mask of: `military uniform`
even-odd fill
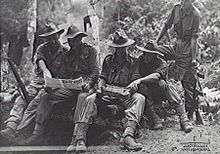
[[[150,60],[152,61],[148,61],[144,59],[144,56],[148,56],[143,54],[139,58],[139,65],[141,77],[144,77],[150,75],[154,73],[159,73],[160,75],[159,81],[157,82],[142,83],[139,87],[140,93],[144,94],[147,97],[146,102],[147,100],[145,112],[150,115],[150,116],[153,120],[152,121],[154,125],[154,122],[158,122],[160,120],[158,116],[154,110],[154,106],[156,102],[158,104],[161,103],[164,101],[168,100],[171,105],[177,112],[180,118],[180,122],[182,126],[188,120],[185,109],[184,103],[181,98],[176,89],[172,86],[166,81],[168,68],[166,63],[163,59],[156,55],[152,55],[155,57]]]
[[[99,72],[99,69],[97,65],[97,55],[96,50],[92,47],[88,45],[83,43],[77,50],[78,50],[78,54],[74,54],[77,52],[73,50],[71,50],[65,53],[64,57],[64,65],[63,65],[60,78],[65,79],[75,79],[81,77],[83,77],[86,82],[92,86],[96,83]],[[52,111],[55,104],[61,104],[66,107],[66,108],[69,112],[74,108],[77,101],[77,97],[78,97],[78,101],[83,101],[83,99],[90,93],[86,92],[82,92],[75,90],[60,88],[61,89],[56,89],[49,93],[45,96],[43,97],[47,97],[47,101],[44,101],[46,100],[42,98],[42,100],[39,105],[37,112],[36,118],[36,122],[35,133],[41,134],[43,131],[45,125],[45,121],[49,119],[49,115]]]
[[[60,78],[62,74],[64,57],[64,52],[65,54],[66,50],[59,42],[54,43],[48,42],[46,42],[44,43],[38,47],[35,57],[35,70],[36,78],[37,78],[43,82],[43,86],[44,84],[43,73],[39,66],[38,62],[42,59],[45,63],[47,67],[50,71],[53,78]],[[46,93],[44,89],[41,89],[37,94],[36,96],[30,103],[27,107],[27,108],[24,112],[24,114],[20,124],[17,129],[18,131],[23,129],[27,126],[32,122],[33,122],[35,118],[36,112],[38,105],[40,102],[41,97],[44,97],[42,96],[47,94]]]
[[[86,98],[86,101],[82,104],[77,104],[77,108],[76,109],[74,118],[76,124],[74,132],[74,136],[76,136],[76,140],[85,139],[86,141],[86,134],[80,128],[80,123],[84,123],[91,124],[93,119],[98,113],[100,110],[99,102],[103,102],[107,104],[113,104],[115,103],[122,106],[125,110],[126,117],[128,121],[128,125],[132,123],[139,123],[142,114],[144,109],[145,99],[145,97],[139,93],[134,93],[131,97],[123,98],[106,95],[101,96],[97,96],[99,95],[95,93]],[[100,78],[105,80],[107,85],[108,84],[123,87],[125,87],[134,80],[140,78],[138,67],[130,57],[125,58],[123,62],[119,64],[119,63],[120,62],[116,61],[115,55],[107,55],[103,63],[102,71],[100,77]],[[129,132],[124,132],[127,133],[131,133]],[[126,135],[128,134],[123,134]]]
[[[198,79],[196,71],[192,64],[193,58],[195,54],[196,50],[195,52],[191,45],[198,45],[196,44],[192,44],[192,39],[196,39],[198,37],[199,25],[200,18],[199,13],[195,7],[194,6],[186,12],[182,9],[180,4],[179,4],[174,7],[174,8],[165,23],[165,30],[170,29],[174,24],[174,30],[176,33],[176,40],[174,45],[172,46],[158,46],[158,50],[164,54],[165,55],[165,59],[170,60],[175,60],[174,71],[175,76],[174,78],[179,81],[181,81],[183,87],[185,91],[185,96],[186,106],[189,111],[195,110],[195,108],[198,108],[198,103],[196,99],[199,94],[202,94],[202,91],[201,86]]]
[[[27,88],[28,95],[31,102],[28,105],[26,101],[24,101],[22,97],[18,97],[16,100],[14,105],[10,113],[10,117],[6,122],[8,127],[12,128],[14,130],[19,130],[27,126],[34,119],[37,106],[39,102],[40,98],[45,92],[43,89],[44,85],[43,73],[42,72],[39,67],[38,62],[40,60],[44,60],[45,64],[46,63],[47,67],[51,72],[53,77],[59,77],[61,62],[63,61],[62,57],[63,53],[63,47],[58,43],[53,44],[55,43],[46,42],[38,47],[36,55],[35,66],[35,76],[28,87]]]

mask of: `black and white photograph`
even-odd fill
[[[129,153],[152,154],[220,154],[220,0],[0,0],[0,140],[0,154],[125,154]]]

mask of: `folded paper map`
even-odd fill
[[[49,78],[45,78],[45,85],[46,87],[55,88],[64,88],[78,90],[82,90],[83,83],[84,85],[83,78],[82,77],[78,78],[73,80],[74,79],[61,79]]]
[[[130,90],[126,88],[122,87],[114,86],[110,85],[106,85],[106,86],[102,88],[102,93],[107,93],[111,95],[111,94],[116,95],[126,96],[130,95]]]

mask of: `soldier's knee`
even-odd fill
[[[96,94],[94,94],[96,93],[92,94],[86,97],[85,100],[87,103],[94,103],[96,98]]]
[[[145,96],[144,95],[139,93],[135,93],[134,95],[133,93],[133,97],[134,99],[139,101],[145,103]]]

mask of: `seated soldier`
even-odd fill
[[[185,106],[180,96],[175,89],[175,88],[168,84],[166,80],[167,68],[167,64],[161,57],[164,55],[160,53],[152,50],[152,43],[148,42],[145,47],[141,47],[137,46],[138,47],[136,48],[144,53],[139,57],[139,68],[140,70],[141,78],[136,80],[132,82],[130,86],[139,87],[140,92],[146,96],[147,100],[148,103],[146,103],[150,112],[149,113],[152,118],[152,120],[154,124],[154,128],[159,130],[162,126],[161,122],[159,118],[159,117],[154,110],[153,103],[160,102],[168,100],[175,109],[179,117],[180,121],[181,128],[187,133],[190,132],[193,128],[187,117],[186,111],[185,110]]]
[[[36,57],[35,69],[35,73],[36,75],[27,88],[28,97],[27,99],[29,100],[24,100],[23,97],[19,96],[15,101],[13,108],[11,110],[9,119],[5,122],[6,124],[6,129],[2,130],[0,133],[1,137],[10,142],[14,142],[15,135],[17,131],[26,126],[32,121],[33,121],[37,106],[39,102],[40,96],[44,94],[46,92],[43,90],[44,84],[44,80],[45,76],[50,77],[57,77],[59,71],[58,64],[58,63],[62,61],[62,55],[60,54],[60,50],[64,50],[63,49],[59,41],[58,41],[60,36],[64,31],[64,29],[58,29],[52,25],[47,25],[44,33],[38,36],[43,40],[46,42],[44,43],[38,47]]]
[[[116,96],[110,94],[100,93],[95,93],[87,97],[83,103],[77,103],[77,106],[74,117],[75,126],[72,141],[67,151],[84,152],[86,151],[86,135],[88,131],[89,125],[93,123],[93,119],[98,113],[99,109],[99,105],[98,105],[100,101],[107,104],[119,104],[125,108],[125,116],[127,120],[125,130],[123,136],[122,142],[123,146],[130,150],[142,150],[142,144],[135,142],[134,137],[134,133],[138,124],[139,124],[144,109],[145,101],[145,97],[141,94],[137,93],[133,87],[130,87],[133,93],[126,97]],[[115,52],[112,54],[106,56],[103,63],[100,79],[98,84],[100,89],[108,85],[106,84],[121,87],[125,87],[129,85],[132,81],[138,79],[140,76],[138,70],[138,65],[135,64],[132,58],[128,54],[126,48],[134,43],[134,41],[127,38],[126,34],[121,30],[118,31],[113,34],[113,40],[109,42],[109,46],[115,48]]]
[[[74,26],[70,26],[67,31],[65,37],[67,38],[70,49],[69,51],[65,53],[64,58],[64,64],[62,67],[61,74],[60,78],[65,79],[76,79],[80,77],[84,78],[85,84],[83,88],[85,92],[80,92],[79,90],[64,88],[59,88],[48,91],[47,95],[41,98],[41,101],[37,109],[36,116],[36,122],[34,130],[31,137],[24,141],[23,145],[37,145],[41,144],[41,140],[45,129],[45,123],[49,118],[50,113],[53,111],[53,107],[57,104],[63,103],[61,105],[67,108],[69,112],[75,106],[76,102],[82,103],[85,97],[89,95],[94,86],[98,79],[99,69],[97,65],[97,54],[95,49],[87,44],[82,42],[82,38],[87,36],[87,34],[78,30],[78,28]],[[47,101],[45,101],[44,97],[48,97]]]

